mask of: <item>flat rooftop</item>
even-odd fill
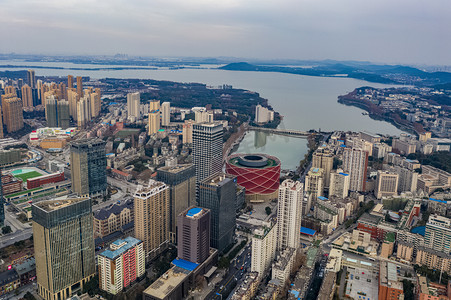
[[[180,164],[182,165],[172,166],[167,166],[159,168],[157,171],[162,171],[172,173],[177,173],[179,172],[187,169],[193,167],[193,164]]]
[[[185,269],[175,266],[169,270],[162,276],[149,286],[143,293],[158,299],[164,299],[176,288],[185,281],[191,272]]]
[[[46,200],[31,204],[47,212],[49,212],[57,210],[62,208],[67,207],[76,203],[83,202],[90,198],[89,197],[85,197],[81,198],[70,198],[66,199]]]
[[[219,186],[223,185],[228,182],[236,178],[235,177],[235,176],[224,173],[220,173],[213,175],[204,179],[201,183],[206,185]]]
[[[128,237],[124,239],[119,239],[115,241],[111,244],[110,248],[105,250],[98,255],[103,256],[111,260],[114,260],[130,249],[141,243],[141,241],[133,237]],[[113,249],[116,248],[118,249]]]

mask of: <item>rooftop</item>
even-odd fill
[[[158,299],[165,299],[174,289],[185,281],[191,272],[185,269],[175,266],[174,266],[148,287],[143,293],[149,295]]]
[[[159,168],[158,171],[162,171],[172,173],[177,173],[181,171],[185,170],[192,167],[194,165],[192,164],[179,164],[181,165],[173,166],[167,166]]]
[[[125,252],[139,244],[141,241],[135,238],[131,237],[128,237],[124,239],[119,239],[115,241],[110,245],[110,249],[105,250],[98,255],[103,256],[111,260],[114,260]]]
[[[87,197],[83,197],[79,198],[58,199],[54,200],[47,200],[34,203],[32,205],[43,210],[47,212],[55,211],[62,208],[67,207],[76,203],[78,203],[86,200],[90,198]]]

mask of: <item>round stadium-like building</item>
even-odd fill
[[[226,162],[226,173],[237,176],[237,183],[241,186],[245,187],[246,200],[253,202],[262,202],[277,198],[278,194],[279,182],[281,166],[279,159],[273,156],[262,154],[234,154],[229,156]]]

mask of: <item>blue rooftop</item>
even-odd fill
[[[193,217],[202,211],[202,208],[196,207],[194,208],[193,208],[189,210],[188,211],[186,215],[186,216],[191,217]]]
[[[301,227],[300,232],[302,234],[304,234],[312,236],[316,234],[316,231],[312,229],[305,227]]]
[[[344,143],[344,140],[338,140],[336,141]]]
[[[429,198],[429,200],[441,203],[447,204],[447,201],[437,199],[431,198]]]
[[[325,201],[326,201],[328,200],[329,199],[323,196],[318,196],[318,199]]]
[[[339,146],[345,148],[347,146],[345,145],[344,146],[343,144]]]
[[[188,261],[180,258],[177,258],[173,260],[172,263],[173,264],[176,266],[186,270],[191,271],[195,270],[197,268],[199,264]]]
[[[418,226],[420,227],[416,227],[411,230],[412,233],[421,234],[419,235],[425,236],[425,226]]]
[[[115,259],[121,255],[141,242],[141,241],[133,237],[128,237],[124,239],[119,239],[113,242],[112,245],[118,246],[122,244],[123,243],[127,243],[124,245],[116,250],[111,250],[111,246],[110,248],[105,250],[98,255],[100,255],[112,260]]]
[[[312,171],[316,173],[317,172],[319,171],[319,168],[314,168]]]

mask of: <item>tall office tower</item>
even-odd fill
[[[381,199],[383,197],[396,195],[397,194],[398,186],[398,181],[399,177],[398,174],[392,172],[379,170],[377,173],[376,187],[375,191],[376,197],[377,199]]]
[[[79,140],[71,143],[70,163],[71,169],[72,191],[76,193],[80,196],[84,196],[88,195],[92,197],[102,196],[106,195],[107,185],[105,146],[107,144],[103,141],[98,139],[87,139],[83,140]]]
[[[170,218],[169,213],[169,203],[170,193],[169,188],[165,183],[152,180],[150,180],[148,186],[139,186],[134,195],[135,223],[135,237],[143,241],[144,245],[145,256],[151,259],[158,255],[167,248],[169,241],[169,222]]]
[[[451,254],[451,219],[441,216],[435,215],[431,215],[426,225],[424,241],[424,245],[427,247],[437,251],[443,252],[447,254]]]
[[[263,278],[269,269],[273,260],[275,256],[277,244],[277,226],[272,223],[268,222],[263,226],[258,228],[253,231],[252,243],[251,260],[251,272],[258,272],[259,278]],[[298,228],[298,233],[300,230]]]
[[[334,196],[339,197],[344,199],[348,196],[350,183],[350,178],[349,174],[343,172],[343,170],[339,169],[330,173],[330,179],[329,196]]]
[[[182,164],[184,165],[171,166],[167,166],[157,169],[157,180],[163,182],[170,187],[170,197],[169,212],[170,216],[169,229],[171,242],[176,243],[177,223],[177,217],[181,212],[186,210],[189,207],[195,204],[196,192],[196,187],[195,168],[193,164]]]
[[[80,290],[96,273],[93,228],[92,206],[91,198],[84,198],[75,198],[47,200],[32,204],[32,212],[33,218],[32,222],[38,293],[44,300],[68,299],[74,293]]]
[[[170,103],[168,102],[163,102],[161,106],[161,110],[162,126],[169,126],[170,122]]]
[[[105,250],[98,255],[99,279],[99,285],[101,289],[111,294],[115,295],[145,274],[145,260],[143,242],[133,237],[125,237],[127,238],[117,240],[110,244],[109,248]]]
[[[361,149],[356,148],[345,148],[343,155],[343,171],[350,175],[350,190],[355,191],[365,191],[365,185],[367,173],[368,159],[368,152]]]
[[[69,127],[70,125],[69,103],[69,102],[65,100],[61,100],[57,102],[57,127],[62,127],[60,128],[65,129]]]
[[[178,227],[178,244],[177,242],[178,257],[185,260],[196,263],[201,264],[209,257],[210,249],[210,231],[211,215],[210,210],[203,208],[193,206],[180,213],[177,218],[179,226]]]
[[[83,90],[83,78],[81,76],[77,76],[76,78],[77,84],[77,93],[81,99],[84,95]]]
[[[75,89],[71,88],[70,87],[67,91],[69,104],[69,109],[70,115],[76,122],[77,120],[77,108],[79,100],[78,94],[77,93]]]
[[[279,251],[289,247],[298,249],[300,242],[301,214],[302,216],[303,184],[298,181],[293,181],[288,179],[288,180],[283,181],[279,188],[277,226],[277,248]]]
[[[196,170],[196,179],[198,183],[205,178],[222,171],[223,161],[223,127],[221,123],[215,122],[213,123],[209,123],[193,124],[193,159]]]
[[[5,218],[4,209],[4,205],[3,190],[2,179],[1,181],[2,175],[2,171],[0,168],[0,227],[3,227],[4,225]],[[0,117],[1,119],[1,115]]]
[[[3,139],[4,138],[3,125],[3,118],[2,109],[0,105],[0,139]]]
[[[78,101],[77,106],[77,123],[78,127],[83,127],[87,125],[91,120],[91,100],[90,95],[86,95]]]
[[[91,118],[95,118],[95,117],[99,116],[101,108],[101,103],[100,94],[98,94],[95,92],[94,92],[90,94],[91,112]]]
[[[160,129],[160,114],[159,110],[152,110],[148,115],[148,133],[149,135],[156,134]]]
[[[211,247],[218,249],[220,253],[233,242],[234,232],[236,221],[235,207],[236,203],[236,177],[225,173],[218,173],[206,178],[199,182],[199,189],[198,206],[210,209],[211,213]]]
[[[156,110],[160,111],[160,101],[158,100],[151,100],[149,103],[149,111]]]
[[[330,149],[323,147],[321,147],[316,150],[313,154],[312,159],[312,168],[320,168],[324,170],[323,177],[324,186],[325,188],[329,188],[330,182],[330,173],[333,167],[333,163],[334,155]]]
[[[323,196],[324,183],[323,178],[324,180],[324,170],[320,168],[314,168],[312,167],[305,178],[305,190],[309,197],[310,196],[315,202],[318,197]]]
[[[54,95],[50,95],[45,97],[45,115],[48,127],[58,127],[57,110],[57,100],[55,96]]]
[[[21,91],[22,95],[23,107],[33,107],[33,101],[32,88],[28,85],[26,84],[22,86]]]
[[[35,88],[36,86],[35,71],[33,70],[28,70],[27,73],[27,81],[28,85],[32,88]]]
[[[43,81],[41,80],[37,80],[37,84],[36,86],[37,92],[37,96],[38,100],[41,100],[41,92],[43,84]]]
[[[74,88],[74,77],[72,75],[68,75],[68,83],[67,88],[69,89]]]
[[[128,117],[134,117],[137,119],[141,118],[140,117],[140,93],[138,92],[134,92],[136,93],[128,93],[127,96],[127,109]]]
[[[185,120],[182,131],[183,137],[183,144],[192,144],[193,140],[193,127],[194,121],[192,120]]]
[[[2,101],[3,117],[5,125],[6,123],[7,132],[9,133],[18,131],[24,127],[23,116],[22,99],[15,97],[7,98]]]

